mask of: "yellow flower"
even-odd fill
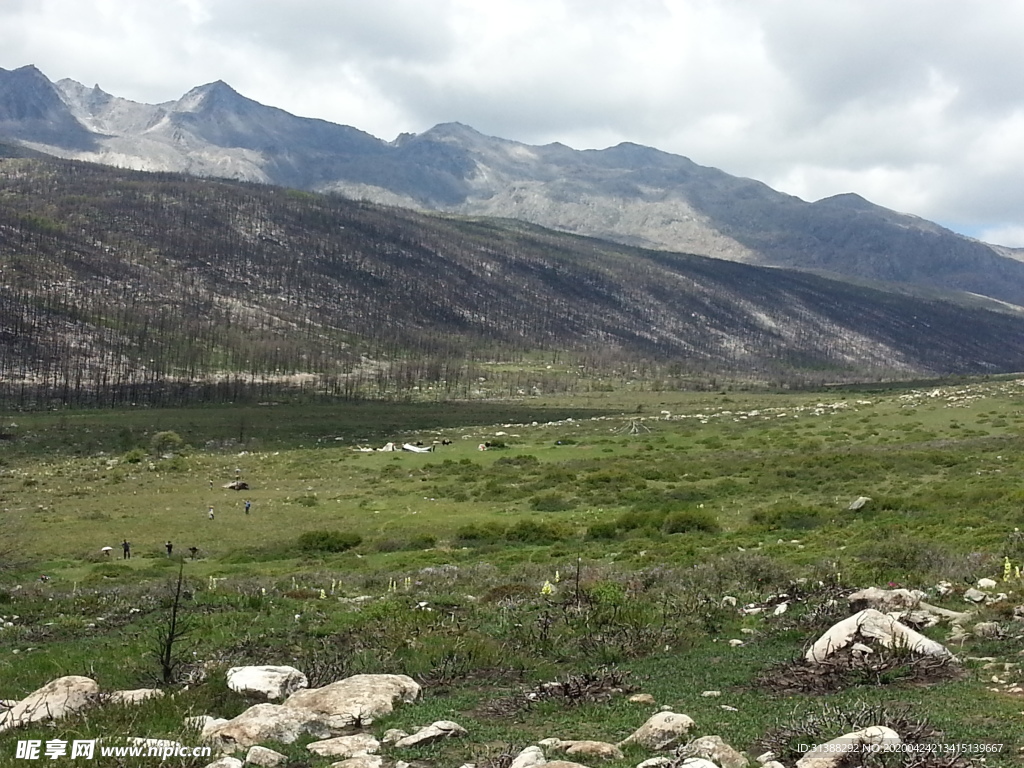
[[[549,581],[545,581],[540,591],[541,594],[546,596],[554,594],[555,590],[553,584]]]

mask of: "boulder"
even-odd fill
[[[677,765],[681,767],[684,766],[687,768],[720,768],[715,763],[703,758],[692,757],[684,759]]]
[[[509,768],[534,768],[546,763],[546,759],[540,747],[536,746],[529,746],[522,750],[512,762]]]
[[[589,758],[611,760],[620,760],[624,758],[622,751],[614,745],[606,742],[587,740],[562,740],[554,738],[539,742],[540,746],[553,751],[562,752],[571,757]]]
[[[747,768],[749,759],[729,745],[720,736],[712,735],[695,739],[677,750],[678,756],[701,758],[712,761],[722,768]]]
[[[242,761],[236,758],[228,756],[223,756],[211,763],[207,764],[206,768],[243,768],[244,765]]]
[[[32,693],[9,709],[0,713],[0,732],[16,727],[42,721],[61,719],[67,715],[80,710],[97,702],[99,697],[99,687],[96,682],[89,678],[80,676],[67,676],[56,679]]]
[[[227,722],[205,727],[201,738],[220,752],[228,754],[267,742],[292,743],[305,733],[323,739],[333,735],[332,729],[326,724],[319,713],[294,707],[267,703],[253,706]]]
[[[837,623],[820,637],[805,654],[805,658],[808,662],[816,664],[821,663],[835,652],[846,647],[855,641],[858,636],[868,639],[876,640],[887,648],[905,648],[913,652],[943,658],[952,658],[953,654],[941,644],[926,637],[902,624],[893,617],[872,609],[866,609]]]
[[[892,729],[882,726],[872,726],[861,730],[849,733],[815,747],[797,761],[796,768],[834,768],[844,762],[851,752],[859,752],[864,745],[895,746],[902,743],[901,737]]]
[[[997,638],[1001,636],[1002,630],[998,622],[978,622],[973,629],[973,633],[976,637],[983,638]]]
[[[965,591],[963,596],[965,601],[977,604],[982,603],[986,600],[986,593],[974,588],[970,588]]]
[[[283,699],[295,692],[308,687],[308,680],[302,672],[290,666],[243,666],[230,668],[227,673],[227,685],[232,690],[247,695],[257,695],[269,700]]]
[[[339,730],[351,725],[362,726],[368,725],[378,718],[391,713],[396,702],[411,703],[420,695],[420,686],[410,677],[403,675],[383,675],[364,674],[350,677],[321,688],[297,691],[287,698],[282,706],[288,708],[305,710],[317,713],[334,728]]]
[[[654,705],[656,702],[655,698],[649,693],[638,693],[629,697],[628,702],[647,705]]]
[[[664,768],[672,764],[672,759],[664,756],[658,756],[643,761],[636,766],[636,768]]]
[[[558,760],[548,761],[543,764],[545,768],[587,768],[587,766],[572,761]]]
[[[378,755],[361,755],[345,759],[331,764],[330,768],[382,768],[384,763],[383,758]]]
[[[159,698],[164,696],[164,692],[159,689],[143,689],[117,691],[111,692],[106,699],[107,703],[118,705],[133,705],[138,704],[153,698]]]
[[[361,733],[347,736],[342,736],[309,743],[306,748],[315,754],[326,757],[345,758],[375,754],[380,749],[380,742],[370,734]]]
[[[694,721],[685,714],[679,714],[669,711],[665,711],[654,715],[650,718],[636,731],[616,746],[622,747],[629,744],[637,744],[647,749],[657,751],[669,749],[676,746],[694,725]]]
[[[402,738],[393,745],[397,748],[406,748],[427,745],[443,739],[466,736],[468,732],[460,725],[452,721],[436,721],[431,725],[421,728],[413,734]]]
[[[245,764],[259,766],[262,768],[276,768],[288,762],[287,756],[265,747],[259,746],[253,746],[248,751],[245,758]]]
[[[385,731],[381,739],[382,743],[390,745],[394,744],[404,738],[408,737],[410,735],[405,731],[397,728],[393,728]]]

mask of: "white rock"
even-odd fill
[[[660,756],[647,759],[637,765],[636,768],[662,768],[669,765],[673,762],[670,758],[664,756]]]
[[[164,691],[157,689],[135,689],[133,690],[115,691],[109,694],[107,698],[107,703],[118,705],[129,705],[138,704],[153,698],[160,698],[164,696]]]
[[[564,752],[567,756],[585,758],[620,760],[624,758],[622,751],[614,745],[606,742],[587,740],[572,740],[546,739],[549,744],[545,745],[543,741],[539,744],[555,751]]]
[[[256,694],[270,700],[282,699],[297,691],[308,687],[308,680],[302,672],[290,666],[243,666],[230,668],[227,673],[227,685],[231,690],[248,695]]]
[[[952,653],[942,645],[905,626],[895,619],[874,609],[866,609],[837,623],[823,634],[811,647],[805,655],[806,661],[817,664],[822,662],[836,651],[850,645],[858,634],[865,637],[877,640],[887,648],[901,647],[917,653],[943,658],[952,657]]]
[[[730,647],[739,647],[745,644],[743,640],[737,639],[730,639],[728,643]]]
[[[370,734],[360,733],[355,735],[342,736],[309,743],[306,748],[315,754],[326,757],[345,758],[374,754],[380,749],[380,742]]]
[[[382,743],[391,745],[410,735],[406,731],[399,729],[393,728],[386,730],[381,740]]]
[[[985,601],[986,597],[985,593],[975,588],[970,588],[965,591],[963,596],[965,601],[977,604]]]
[[[695,758],[691,757],[683,760],[679,765],[688,768],[720,768],[715,763],[703,758]]]
[[[396,702],[410,703],[420,695],[420,685],[407,675],[375,675],[365,674],[353,676],[318,689],[301,690],[289,696],[284,703],[283,707],[307,710],[323,715],[325,720],[332,728],[341,729],[356,724],[366,726],[378,718],[391,713]]]
[[[213,726],[209,725],[203,730],[202,738],[220,752],[228,754],[270,741],[288,744],[307,734],[323,739],[334,735],[331,728],[321,713],[296,707],[266,703],[253,706],[229,721]]]
[[[66,676],[54,680],[31,694],[8,710],[0,712],[0,732],[16,727],[42,721],[57,720],[96,703],[99,697],[99,687],[96,682],[87,677],[77,676]]]
[[[534,768],[545,763],[546,759],[540,747],[536,746],[529,746],[522,750],[508,768]]]
[[[710,698],[717,697],[721,696],[721,691],[715,690],[709,690],[701,693],[701,697]]]
[[[872,608],[885,613],[897,610],[914,609],[926,595],[921,590],[911,590],[902,588],[894,589],[883,589],[876,587],[870,587],[850,594],[846,599],[854,606],[860,608]]]
[[[253,746],[248,751],[245,758],[244,763],[250,765],[262,766],[260,768],[276,768],[288,761],[287,756],[268,748],[261,746]]]
[[[236,758],[228,756],[224,756],[207,765],[205,768],[243,768],[243,762]]]
[[[659,713],[651,717],[636,731],[617,745],[621,748],[626,745],[635,743],[647,749],[658,751],[665,750],[676,746],[694,725],[694,722],[689,716],[668,711]]]
[[[382,768],[384,762],[382,757],[378,755],[362,755],[331,763],[331,768]]]
[[[776,756],[774,753],[769,751],[762,754],[755,758],[755,761],[760,764],[763,765],[770,762],[774,760]]]
[[[989,590],[993,589],[997,587],[997,582],[990,578],[979,578],[976,584],[977,588],[983,590]]]
[[[745,768],[749,763],[748,759],[724,741],[720,736],[712,735],[695,739],[677,750],[677,755],[704,759],[711,761],[722,768]]]
[[[405,748],[426,745],[443,739],[466,736],[468,733],[464,727],[452,721],[436,721],[430,725],[420,729],[416,732],[400,740],[393,745],[397,748]]]
[[[629,697],[628,702],[648,705],[652,705],[656,703],[655,699],[651,694],[645,693],[638,693]]]

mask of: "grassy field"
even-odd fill
[[[1024,625],[1012,620],[1024,586],[1014,570],[1024,564],[1024,438],[1024,380],[1005,379],[920,386],[775,394],[743,393],[596,392],[584,397],[499,403],[291,405],[186,410],[7,414],[0,421],[0,501],[6,569],[0,575],[0,614],[19,617],[0,633],[0,698],[17,698],[61,674],[89,674],[106,689],[138,687],[158,674],[152,651],[181,555],[189,584],[191,632],[180,644],[179,683],[193,677],[187,692],[131,711],[99,710],[57,728],[62,733],[173,736],[191,744],[180,723],[184,714],[236,715],[247,703],[223,685],[223,669],[242,663],[294,663],[320,684],[354,672],[403,672],[424,682],[424,702],[398,711],[373,731],[453,718],[470,730],[471,739],[420,750],[412,757],[430,764],[488,763],[510,748],[548,737],[621,740],[650,716],[646,709],[612,694],[526,702],[525,693],[541,682],[583,672],[596,675],[595,689],[631,686],[696,719],[699,735],[718,734],[741,750],[781,743],[787,726],[811,736],[831,707],[899,722],[906,707],[938,731],[936,742],[1002,744],[985,765],[1017,765],[1024,731],[1014,669],[994,683],[986,662],[966,661],[955,678],[923,681],[901,667],[824,690],[778,689],[769,679],[785,679],[804,645],[842,616],[845,589],[888,584],[929,589],[932,601],[963,611],[962,591],[983,576],[997,580],[1009,599],[980,609],[980,616],[1000,623],[1001,639],[967,638],[956,653],[1015,663],[1024,646]],[[790,611],[743,614],[721,602],[724,596],[771,608],[790,595]],[[434,453],[359,451],[389,442],[435,444]],[[13,763],[14,734],[0,734],[0,765]],[[285,749],[298,763],[319,766],[298,744]],[[21,731],[16,738],[52,738],[52,728]],[[121,540],[132,542],[132,559],[121,560]],[[942,579],[954,587],[944,598],[933,591]],[[236,479],[250,484],[244,492],[222,487]],[[857,511],[847,509],[861,495],[871,499]],[[622,767],[647,756],[632,751]]]

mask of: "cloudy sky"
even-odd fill
[[[0,68],[36,64],[52,81],[67,77],[147,104],[173,100],[194,86],[221,79],[249,98],[296,113],[352,125],[389,141],[402,132],[422,132],[438,122],[459,121],[487,134],[534,144],[559,141],[575,148],[601,148],[627,141],[653,146],[811,200],[851,190],[890,208],[919,215],[989,242],[1024,245],[1024,0],[489,0],[0,0]]]

